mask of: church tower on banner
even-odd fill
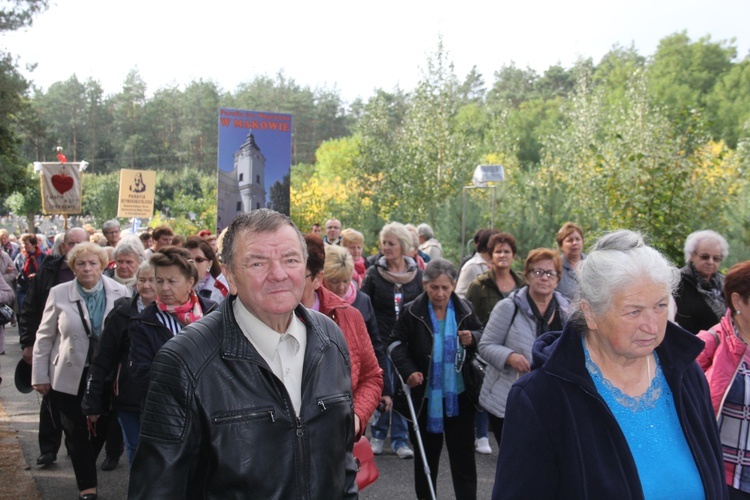
[[[225,196],[223,200],[219,200],[218,213],[220,226],[227,226],[238,213],[266,207],[265,174],[265,166],[266,160],[255,140],[252,131],[234,154],[234,166],[231,172],[219,171],[220,192],[224,189]]]

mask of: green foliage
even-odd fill
[[[270,208],[284,214],[289,215],[291,206],[290,199],[290,191],[291,185],[290,178],[290,174],[286,174],[283,178],[282,182],[276,181],[270,188],[270,202],[268,208]]]
[[[98,175],[84,173],[82,177],[82,213],[85,215],[90,215],[95,217],[99,224],[116,217],[118,208],[119,188],[119,172],[113,172],[111,173]]]
[[[516,235],[521,256],[534,247],[555,247],[554,235],[563,221],[576,220],[589,236],[622,226],[644,230],[655,244],[678,260],[685,234],[708,226],[728,236],[731,247],[730,260],[748,258],[750,141],[750,58],[736,63],[735,41],[690,40],[684,32],[664,38],[653,57],[644,57],[633,48],[614,47],[597,63],[583,58],[569,69],[555,64],[542,73],[508,64],[496,72],[489,88],[475,67],[459,78],[441,40],[427,60],[415,89],[377,90],[370,98],[355,100],[347,110],[336,89],[311,89],[282,74],[257,77],[226,93],[210,80],[158,89],[151,96],[137,71],[130,72],[119,93],[106,97],[97,81],[80,82],[74,76],[30,97],[9,56],[4,59],[0,83],[0,196],[16,191],[5,203],[15,211],[37,197],[24,171],[25,163],[54,159],[55,146],[62,145],[71,160],[87,159],[91,166],[84,176],[84,211],[104,220],[115,215],[117,169],[134,168],[157,170],[156,214],[150,225],[167,222],[183,234],[194,234],[200,227],[214,228],[216,209],[217,108],[224,106],[294,114],[292,174],[269,189],[270,206],[288,211],[302,230],[333,216],[364,233],[368,250],[375,250],[379,230],[388,220],[431,223],[443,245],[445,255],[457,262],[462,253],[461,242],[469,239],[477,228],[494,226]],[[503,164],[507,180],[493,189],[465,189],[477,164]]]
[[[12,192],[4,201],[5,206],[12,212],[20,216],[25,214],[28,220],[34,220],[33,215],[41,213],[42,208],[41,203],[40,185],[39,174],[34,172],[31,164],[21,170],[23,177],[22,190]]]
[[[650,90],[657,104],[664,106],[667,118],[683,129],[689,126],[690,116],[693,112],[704,107],[708,96],[713,90],[716,83],[732,66],[732,59],[736,57],[736,48],[733,41],[712,42],[710,36],[704,37],[695,42],[691,41],[685,32],[671,35],[661,40],[651,63],[647,68]]]
[[[9,31],[13,31],[32,24],[33,16],[47,9],[48,4],[48,0],[15,0],[11,2],[5,2],[0,9],[0,32]]]

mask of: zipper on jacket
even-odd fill
[[[352,399],[346,393],[341,395],[318,400],[317,404],[320,408],[321,412],[328,410],[326,404],[331,405],[342,402],[347,402]]]
[[[275,423],[275,413],[273,409],[262,409],[257,411],[246,413],[238,413],[230,415],[217,416],[212,418],[212,423],[217,424],[232,423],[244,421],[257,420],[269,417],[272,423]]]

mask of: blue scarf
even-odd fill
[[[432,305],[428,302],[428,308],[433,328],[433,352],[431,370],[426,393],[428,400],[428,406],[427,431],[431,433],[442,434],[443,429],[444,399],[445,401],[445,415],[449,417],[457,416],[459,411],[458,404],[458,394],[463,385],[463,381],[460,374],[456,372],[456,357],[457,349],[463,349],[458,343],[456,318],[452,301],[449,301],[442,330]]]
[[[82,287],[80,283],[76,281],[78,291],[84,300],[85,305],[88,312],[92,330],[92,335],[99,339],[104,318],[104,313],[106,305],[106,297],[102,279],[101,278],[92,289],[88,290]]]

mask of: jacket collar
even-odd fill
[[[513,300],[517,307],[523,311],[528,317],[533,319],[534,315],[530,306],[528,294],[528,285],[525,285],[509,294],[508,298]],[[553,290],[553,294],[557,302],[559,310],[563,312],[563,322],[567,321],[570,310],[570,301],[559,292]]]
[[[492,265],[489,265],[487,271],[479,275],[477,278],[480,282],[482,284],[493,288],[499,292],[495,279],[494,269],[493,269]],[[510,273],[513,278],[515,282],[517,287],[520,288],[524,285],[524,281],[522,277],[511,268]]]
[[[139,314],[134,314],[134,317],[149,323],[156,323],[161,325],[157,317],[158,308],[155,301],[149,305]],[[209,306],[209,302],[198,294],[198,298],[204,317],[210,313],[218,309],[218,307],[215,302],[211,301]],[[132,311],[137,311],[136,301],[137,299],[137,293],[135,293],[132,298]]]
[[[581,333],[576,326],[574,321],[568,321],[565,326],[563,332],[551,332],[541,336],[534,344],[532,369],[539,368],[550,374],[571,382],[594,394],[598,393],[585,366],[585,357],[581,341]],[[695,360],[705,345],[699,338],[691,334],[672,322],[668,322],[664,340],[656,349],[663,372],[673,392],[677,393],[681,383],[682,375]]]
[[[223,328],[222,349],[222,357],[230,359],[244,359],[264,366],[269,370],[268,365],[249,340],[244,335],[236,320],[232,304],[238,299],[236,295],[232,295],[222,302],[218,312],[221,316],[221,320]],[[324,334],[319,325],[311,316],[316,313],[310,311],[302,305],[298,305],[294,311],[295,316],[304,323],[307,331],[307,346],[305,354],[304,365],[303,383],[309,367],[313,367],[321,355],[331,342],[330,338]]]
[[[344,309],[348,304],[332,292],[328,290],[322,285],[316,292],[319,300],[319,312],[330,317],[330,313],[337,309]]]
[[[428,310],[429,299],[427,292],[423,292],[413,300],[407,310],[413,316],[426,324],[430,331],[432,331],[432,323],[429,317],[429,308]],[[472,312],[469,308],[467,308],[455,292],[451,292],[451,301],[453,302],[456,319],[456,324],[460,325],[465,318],[469,316]]]

